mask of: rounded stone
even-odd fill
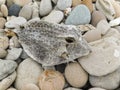
[[[83,90],[81,89],[70,87],[63,89],[66,90]]]
[[[22,62],[19,64],[17,71],[17,77],[15,81],[15,88],[19,90],[21,90],[24,86],[25,85],[29,83],[37,84],[39,80],[38,80],[40,75],[43,71],[42,67],[40,66],[42,65],[40,65],[36,62],[33,60],[29,58],[27,59],[26,59]]]
[[[38,86],[34,84],[30,83],[25,85],[24,85],[22,89],[20,90],[39,90]]]
[[[115,19],[110,21],[109,24],[111,27],[118,26],[120,23],[120,17],[119,17]]]
[[[106,75],[113,72],[114,71],[119,68],[120,64],[120,45],[116,43],[119,42],[119,39],[114,36],[110,36],[112,37],[107,37],[93,42],[91,43],[90,43],[92,51],[88,56],[80,58],[79,61],[82,66],[90,75],[97,76],[101,76]]]
[[[33,1],[31,0],[14,0],[14,3],[20,6],[23,6]]]
[[[0,81],[0,90],[15,90],[13,89],[8,89],[13,83],[16,77],[16,72],[14,72],[7,77]]]
[[[52,10],[52,5],[51,0],[41,0],[40,7],[39,12],[40,10],[40,15],[43,16],[48,15]]]
[[[8,21],[5,25],[7,28],[15,28],[17,26],[25,24],[27,21],[25,18],[21,17],[17,17],[15,18],[14,18]]]
[[[19,15],[19,16],[23,17],[28,20],[31,19],[32,15],[32,9],[31,5],[26,5],[20,10]]]
[[[2,12],[4,17],[7,17],[8,15],[8,9],[6,5],[4,4],[2,4],[1,7],[1,12]]]
[[[0,29],[3,29],[5,25],[6,21],[5,19],[1,17],[0,20]]]
[[[0,5],[5,4],[6,0],[0,0]]]
[[[65,80],[63,76],[60,72],[53,70],[46,70],[40,75],[39,80],[39,86],[41,90],[63,90],[65,84]]]
[[[93,88],[88,89],[91,90],[107,90],[102,88],[97,87],[93,87]]]
[[[96,27],[99,22],[99,21],[104,20],[106,20],[106,18],[104,14],[100,11],[93,11],[92,15],[91,16],[91,24]]]
[[[70,25],[78,25],[89,24],[89,23],[91,19],[91,15],[89,10],[86,6],[81,4],[81,5],[76,6],[67,18],[65,22],[65,24]]]
[[[57,7],[61,10],[65,10],[67,8],[71,7],[72,3],[72,0],[58,0],[57,5]]]
[[[59,23],[63,20],[64,16],[63,12],[59,11],[52,11],[48,16],[44,17],[44,20],[48,22],[55,23]]]
[[[11,16],[18,16],[21,9],[22,8],[18,5],[14,4],[10,6],[8,10],[8,15]]]
[[[0,58],[0,80],[2,80],[8,76],[10,74],[14,72],[17,66],[17,63],[13,61],[9,60],[1,60]],[[2,89],[0,89],[0,90],[4,90]],[[4,69],[3,70],[3,68],[4,68]]]
[[[5,58],[7,54],[7,51],[4,49],[0,48],[0,58]]]
[[[6,89],[9,90],[17,90],[14,88],[8,88],[10,89]]]
[[[73,62],[75,63],[71,63],[66,66],[65,71],[65,75],[66,79],[71,86],[76,87],[80,87],[78,88],[82,87],[87,83],[88,79],[88,75],[83,69],[77,62]]]
[[[5,36],[0,36],[0,48],[5,49],[7,49],[9,45],[9,38]]]

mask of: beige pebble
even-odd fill
[[[53,70],[46,70],[40,75],[39,82],[39,86],[41,90],[63,90],[65,83],[64,77],[63,76],[60,72]]]
[[[2,4],[1,7],[1,12],[3,13],[4,17],[7,17],[8,15],[8,10],[6,5],[4,4]]]
[[[82,87],[87,83],[88,79],[88,74],[83,70],[84,69],[80,66],[81,65],[76,62],[72,63],[71,63],[66,66],[65,71],[65,76],[69,84],[74,87],[80,87],[78,88]]]
[[[8,37],[4,36],[0,36],[0,48],[6,49],[7,48],[9,44],[9,40]]]
[[[7,54],[7,51],[1,48],[0,49],[0,58],[5,58]]]
[[[6,21],[5,19],[1,17],[0,20],[0,29],[3,29],[5,25]]]
[[[31,0],[14,0],[13,2],[18,5],[23,6],[33,1]]]
[[[18,90],[14,88],[8,88],[10,89],[6,89],[9,90]]]
[[[21,90],[39,90],[38,86],[34,84],[30,83],[28,84],[27,84],[24,86],[23,87]]]

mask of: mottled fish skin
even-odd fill
[[[83,56],[88,55],[90,51],[91,51],[89,46],[85,40],[83,39],[81,34],[75,26],[71,26],[65,25],[55,24],[44,21],[32,21],[27,23],[18,29],[17,28],[16,32],[19,38],[19,40],[25,51],[28,55],[36,61],[44,66],[48,66],[57,65],[63,63],[64,63],[71,61],[75,61],[73,60]]]

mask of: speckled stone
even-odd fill
[[[65,22],[65,24],[70,25],[77,25],[88,24],[89,23],[91,19],[91,15],[89,9],[84,5],[79,5],[77,6],[76,6],[67,18]]]

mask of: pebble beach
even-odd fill
[[[120,9],[120,0],[0,0],[0,90],[120,90]],[[52,52],[51,48],[56,48],[56,52],[54,55],[54,49]],[[18,30],[18,27],[21,28],[22,32]],[[41,55],[44,55],[44,52],[46,56],[42,57]],[[59,45],[55,43],[59,41]],[[58,58],[61,61],[57,62]],[[70,39],[66,38],[67,35]],[[27,29],[29,31],[23,31]],[[39,38],[36,38],[38,34]],[[54,43],[48,43],[52,41]],[[73,60],[67,60],[68,58]],[[47,50],[45,53],[44,49]],[[53,54],[53,58],[51,57]],[[51,60],[48,59],[51,58]]]

